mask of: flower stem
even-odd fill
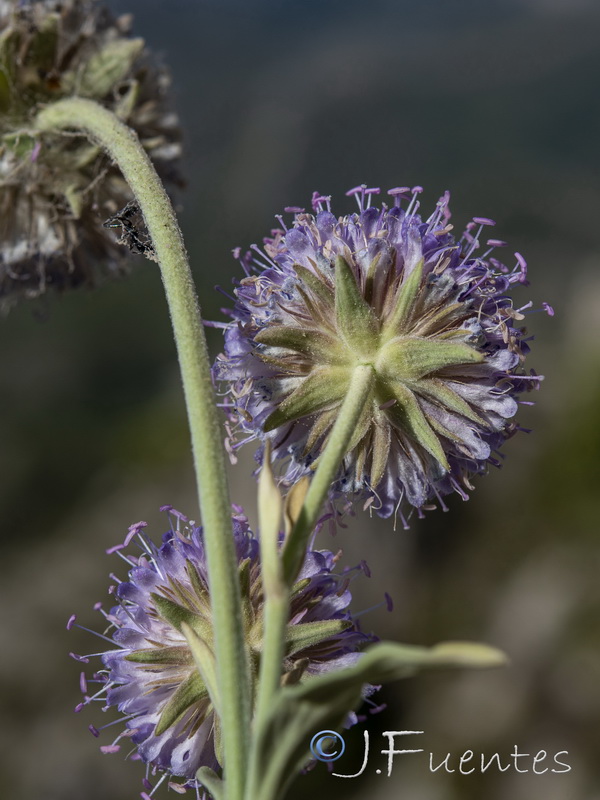
[[[302,564],[308,538],[314,528],[323,504],[338,472],[363,409],[370,398],[375,373],[373,367],[368,364],[355,367],[346,396],[342,404],[337,418],[319,461],[306,496],[304,504],[292,530],[284,550],[284,575],[289,586],[294,580]]]
[[[188,416],[206,548],[214,624],[221,705],[227,800],[241,800],[244,788],[249,734],[250,704],[249,670],[244,642],[240,590],[231,519],[231,512],[220,423],[214,397],[208,353],[199,306],[181,233],[171,203],[149,158],[136,135],[112,113],[90,100],[73,98],[59,101],[43,109],[38,115],[37,126],[42,132],[63,129],[81,131],[104,148],[121,170],[133,193],[143,215],[160,267],[176,343]]]

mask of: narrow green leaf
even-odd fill
[[[408,431],[420,445],[436,459],[447,472],[450,468],[444,450],[439,439],[431,427],[412,391],[399,382],[394,382],[388,386],[398,403],[386,409],[386,414],[393,424]]]
[[[343,257],[337,256],[335,266],[335,306],[337,327],[351,348],[356,351],[362,356],[369,357],[375,352],[378,344],[378,324],[373,310],[363,297],[351,268]]]
[[[396,305],[384,325],[382,336],[384,341],[397,335],[403,331],[412,313],[414,302],[416,298],[421,284],[423,272],[423,260],[421,260],[408,276],[403,281],[398,290],[396,298]]]
[[[442,667],[494,667],[507,663],[504,655],[495,649],[479,644],[451,642],[428,648],[384,642],[368,648],[353,666],[311,679],[302,684],[283,688],[275,700],[271,714],[257,731],[252,754],[252,771],[248,797],[259,797],[263,800],[275,800],[283,795],[290,782],[308,759],[310,738],[319,730],[338,728],[349,712],[361,703],[363,684],[377,684],[410,676],[422,669]]]
[[[208,693],[205,685],[199,673],[195,669],[178,687],[164,707],[156,726],[155,735],[158,736],[168,729],[172,725],[186,712],[188,708],[202,699],[207,697]]]
[[[420,339],[409,337],[398,337],[388,342],[378,355],[377,368],[378,374],[385,378],[401,380],[419,380],[425,376],[447,367],[466,364],[483,363],[484,355],[468,345],[460,342],[442,341],[434,339]]]
[[[352,625],[352,622],[348,620],[326,620],[304,623],[299,623],[288,626],[286,636],[286,652],[288,656],[293,655],[306,648],[313,646],[342,632]]]
[[[281,425],[316,413],[341,401],[347,390],[350,380],[350,371],[345,368],[337,367],[324,367],[314,369],[301,383],[290,396],[285,399],[266,420],[264,426],[265,433],[273,430]]]

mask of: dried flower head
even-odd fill
[[[107,753],[118,752],[124,741],[131,740],[134,756],[148,765],[144,786],[151,791],[150,777],[160,772],[159,782],[168,781],[171,788],[198,787],[196,772],[200,766],[220,769],[220,725],[213,706],[213,688],[206,685],[197,667],[182,626],[185,622],[206,645],[207,660],[214,657],[214,637],[202,530],[168,505],[172,525],[159,548],[144,534],[144,521],[131,526],[124,543],[108,550],[119,554],[130,567],[128,579],[111,588],[119,603],[106,614],[100,604],[95,605],[110,625],[101,638],[114,646],[100,654],[104,666],[88,681],[83,673],[81,678],[84,700],[75,711],[94,701],[119,710],[124,727],[112,742],[100,748]],[[333,572],[337,559],[332,552],[309,550],[293,590],[286,646],[283,681],[288,685],[356,662],[360,649],[374,638],[362,633],[348,611],[351,596],[348,585],[355,570]],[[259,546],[240,507],[234,508],[233,524],[244,610],[245,635],[256,674],[260,660],[263,632],[263,595],[260,575]],[[125,549],[136,542],[139,546],[137,555],[125,554]],[[75,659],[87,663],[91,657],[71,654]],[[91,732],[98,737],[100,729],[90,726]],[[73,615],[67,627],[76,623]]]
[[[215,379],[226,383],[225,407],[230,416],[227,445],[233,457],[236,448],[248,440],[271,438],[274,456],[284,461],[282,480],[290,484],[311,471],[326,442],[345,395],[352,390],[351,375],[357,365],[371,364],[374,374],[371,392],[334,487],[334,495],[362,493],[384,518],[397,511],[406,527],[406,510],[421,511],[454,490],[467,500],[472,475],[484,472],[489,464],[498,464],[497,450],[519,427],[514,421],[519,393],[538,386],[539,376],[524,374],[523,363],[528,350],[524,329],[516,327],[530,303],[516,310],[508,293],[512,285],[526,283],[526,262],[516,253],[514,266],[508,268],[492,254],[505,243],[490,238],[480,254],[484,229],[495,224],[491,220],[475,217],[457,241],[452,234],[448,192],[439,200],[433,214],[425,220],[418,214],[420,187],[391,189],[391,206],[373,207],[372,198],[380,191],[362,186],[348,192],[358,200],[358,213],[338,218],[331,212],[330,198],[313,195],[313,214],[292,207],[293,225],[277,231],[240,260],[247,276],[236,285],[232,322],[225,326],[225,348],[214,366]]]
[[[122,273],[125,266],[125,252],[102,222],[118,213],[133,197],[120,173],[100,149],[85,139],[64,134],[39,134],[32,123],[40,107],[73,94],[100,102],[136,131],[163,179],[178,182],[174,164],[180,153],[178,121],[164,100],[169,83],[167,73],[150,59],[142,39],[129,36],[130,17],[114,18],[93,0],[33,0],[29,2],[5,1],[0,6],[0,306],[7,308],[19,297],[36,297],[48,289],[62,290],[82,285],[93,286],[103,276]]]

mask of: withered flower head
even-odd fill
[[[293,226],[277,230],[241,262],[247,276],[236,285],[232,322],[225,326],[225,350],[214,365],[215,378],[226,385],[225,406],[230,415],[228,445],[231,455],[245,441],[270,438],[275,458],[281,459],[283,481],[290,484],[315,468],[347,393],[352,391],[352,373],[358,365],[371,365],[374,374],[371,392],[332,490],[334,496],[361,494],[382,517],[397,512],[405,525],[411,507],[420,513],[452,491],[467,499],[472,477],[498,461],[498,447],[519,428],[514,421],[519,393],[538,385],[539,377],[523,371],[528,347],[524,329],[517,326],[529,304],[516,310],[508,293],[514,284],[526,283],[526,263],[518,253],[512,266],[506,266],[491,254],[505,243],[482,236],[493,221],[475,217],[458,239],[453,237],[447,193],[438,201],[435,211],[426,219],[418,215],[420,187],[392,189],[390,206],[373,207],[371,200],[380,190],[361,187],[349,191],[358,199],[359,212],[338,218],[331,211],[329,197],[313,196],[313,214],[293,207]]]
[[[101,150],[80,136],[38,133],[32,125],[37,112],[43,106],[66,97],[77,96],[95,100],[111,110],[136,131],[163,179],[178,181],[174,164],[180,153],[178,122],[167,103],[168,74],[150,58],[142,39],[129,36],[131,17],[115,18],[94,0],[35,0],[28,3],[5,0],[0,5],[0,307],[8,308],[18,297],[36,297],[48,289],[62,290],[83,285],[94,286],[101,277],[124,271],[126,250],[118,245],[113,227],[119,227],[118,214],[133,198],[120,173]],[[104,220],[114,217],[110,227],[103,227]]]

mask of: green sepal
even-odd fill
[[[271,414],[264,423],[264,431],[268,432],[284,424],[318,412],[341,401],[345,395],[350,382],[350,372],[347,368],[333,367],[321,367],[313,370],[289,396]]]
[[[63,80],[63,86],[66,91],[75,91],[78,96],[99,99],[103,98],[128,75],[135,61],[141,53],[144,47],[144,40],[140,38],[133,39],[117,38],[106,42],[102,49],[92,55],[82,69],[75,72],[65,73]]]
[[[438,461],[446,471],[450,470],[446,455],[439,439],[430,425],[412,391],[398,381],[388,385],[393,397],[398,401],[386,410],[386,414],[393,424],[408,431],[417,442]]]
[[[347,629],[352,625],[351,620],[329,620],[304,623],[299,623],[288,626],[286,634],[286,655],[291,656],[306,648],[316,645],[325,640],[337,635]]]
[[[164,707],[157,724],[154,735],[159,736],[178,720],[190,706],[207,697],[208,693],[205,685],[199,673],[195,669],[178,687]]]
[[[378,347],[378,324],[373,310],[362,295],[350,266],[343,257],[337,256],[335,264],[335,307],[337,327],[351,349],[357,352],[361,357],[371,357]]]
[[[198,635],[211,641],[213,637],[212,627],[203,616],[187,609],[175,602],[157,593],[152,593],[151,596],[160,615],[173,627],[178,630],[182,630],[182,624],[186,624],[192,628]]]
[[[192,663],[192,658],[188,648],[179,646],[171,646],[173,647],[153,648],[137,650],[130,653],[125,656],[125,660],[135,663],[153,665],[163,665],[186,666]]]
[[[271,713],[257,730],[251,755],[252,766],[248,797],[259,797],[263,800],[274,800],[284,795],[289,784],[310,758],[309,745],[315,731],[339,728],[349,711],[357,707],[362,700],[362,689],[365,684],[379,684],[386,681],[410,677],[422,669],[452,667],[496,667],[506,663],[506,657],[499,651],[481,644],[450,642],[427,648],[384,642],[368,648],[353,666],[316,677],[296,686],[283,687],[274,700]]]
[[[278,326],[267,327],[258,332],[254,338],[255,343],[284,348],[309,356],[316,360],[321,360],[330,363],[343,362],[343,352],[334,338],[318,330],[286,325],[276,325]]]
[[[410,318],[417,295],[421,284],[423,272],[423,258],[414,268],[410,274],[404,279],[397,292],[395,307],[384,324],[382,332],[382,338],[384,341],[398,335],[404,328]]]

